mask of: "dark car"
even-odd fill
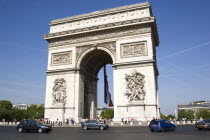
[[[206,119],[208,120],[203,120],[195,123],[195,127],[199,130],[206,129],[210,129],[210,119]]]
[[[96,128],[94,129],[99,128],[101,130],[107,129],[110,127],[106,124],[104,123],[100,123],[97,121],[93,120],[89,120],[87,121],[86,121],[82,123],[81,124],[82,128],[85,130],[89,129],[90,128]]]
[[[149,125],[149,127],[152,132],[157,131],[162,131],[162,132],[166,130],[170,130],[175,131],[176,130],[176,126],[168,121],[169,120],[152,120]]]
[[[21,133],[26,131],[26,132],[30,131],[31,132],[37,132],[41,133],[44,132],[49,133],[47,132],[52,131],[52,127],[47,125],[43,125],[41,122],[34,120],[22,120],[17,126],[17,128],[16,126],[17,131]]]

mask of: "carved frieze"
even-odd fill
[[[55,20],[50,23],[51,27],[50,28],[50,33],[54,33],[58,32],[65,31],[82,28],[86,27],[95,26],[103,24],[107,24],[115,22],[119,22],[127,20],[130,20],[139,18],[150,17],[149,8],[145,8],[139,9],[140,8],[130,11],[122,11],[121,13],[107,14],[103,15],[100,15],[105,13],[103,11],[99,11],[102,13],[97,16],[94,16],[95,14],[95,12],[89,14],[95,17],[86,18],[79,20],[75,18],[78,18],[74,16],[65,19],[61,19]],[[81,16],[83,15],[78,15]]]
[[[144,81],[145,76],[142,74],[138,72],[135,71],[135,70],[129,75],[130,74],[125,74],[126,86],[126,90],[124,94],[129,100],[130,101],[140,101],[145,99],[145,93],[146,95],[144,87],[145,85],[145,79]]]
[[[72,52],[70,51],[66,51],[68,52],[54,53],[52,55],[52,60],[51,64],[54,65],[70,64],[72,63]]]
[[[133,35],[138,34],[147,33],[151,32],[151,27],[144,27],[140,28],[138,27],[136,28],[120,30],[103,31],[96,33],[89,34],[82,36],[72,36],[71,38],[58,40],[51,41],[49,44],[49,47],[54,47],[58,46],[71,44],[74,43],[80,43],[88,41],[92,41],[96,40],[112,38],[116,37],[120,37],[129,35]]]
[[[84,52],[92,47],[93,46],[88,45],[90,46],[80,46],[76,48],[76,58],[78,59]]]
[[[147,49],[146,42],[134,42],[136,43],[121,44],[121,55],[122,59],[124,57],[133,57],[138,56],[147,55]]]
[[[52,97],[53,95],[53,105],[57,103],[59,103],[66,104],[66,100],[67,96],[66,95],[66,81],[62,78],[57,78],[59,79],[55,79],[54,83]]]
[[[102,47],[106,48],[111,51],[114,56],[115,56],[116,52],[116,42],[110,42],[108,43],[102,43],[97,45],[97,47]]]

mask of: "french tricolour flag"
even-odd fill
[[[104,104],[105,102],[108,106],[109,107],[113,107],[114,106],[111,98],[111,93],[110,95],[109,89],[107,77],[106,70],[106,66],[104,62]]]

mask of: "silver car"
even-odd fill
[[[210,119],[206,119],[208,120],[203,120],[196,123],[195,122],[195,127],[199,130],[206,129],[210,129]]]
[[[88,128],[92,128],[95,129],[93,128],[97,129],[97,128],[101,130],[108,129],[109,127],[107,124],[103,123],[99,123],[98,121],[92,120],[87,120],[89,121],[84,121],[86,122],[81,123],[82,128],[85,130],[90,129]]]

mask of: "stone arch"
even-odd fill
[[[95,50],[100,50],[104,51],[108,54],[109,54],[112,59],[113,63],[114,64],[116,60],[115,56],[115,52],[114,52],[107,48],[98,46],[92,46],[88,48],[83,52],[82,53],[82,54],[78,56],[76,66],[78,68],[80,68],[81,62],[86,55],[91,52]]]
[[[79,93],[81,97],[79,102],[81,103],[82,108],[80,108],[84,111],[81,111],[81,117],[88,118],[92,118],[90,119],[96,118],[97,114],[97,87],[98,79],[97,77],[100,70],[104,65],[104,63],[107,64],[112,64],[115,62],[115,58],[112,52],[108,49],[104,47],[91,47],[82,53],[82,54],[78,60],[77,65],[77,67],[80,71],[80,75],[84,78],[82,79],[81,80],[82,86],[80,86],[81,89],[85,89]]]

